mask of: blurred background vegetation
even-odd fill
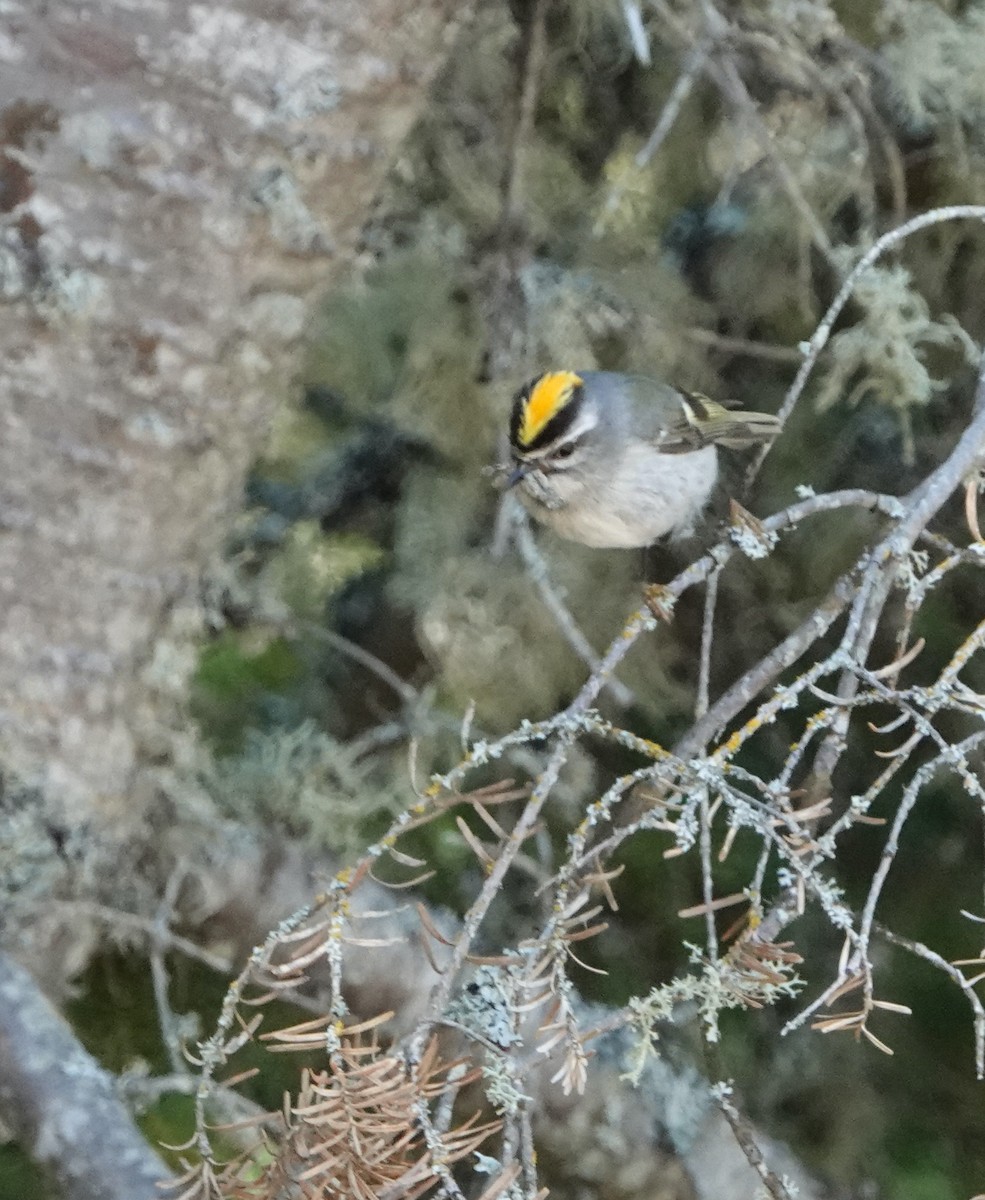
[[[237,530],[205,585],[212,635],[201,650],[193,703],[201,744],[181,784],[238,820],[262,824],[344,859],[411,801],[407,745],[415,738],[419,777],[454,762],[466,712],[475,731],[494,735],[556,711],[587,673],[554,623],[517,551],[497,535],[498,496],[483,469],[502,457],[509,401],[517,385],[544,368],[635,370],[775,412],[797,368],[799,353],[852,262],[885,230],[927,207],[985,200],[985,7],[955,0],[739,0],[721,7],[742,91],[708,72],[707,5],[678,2],[626,5],[613,0],[485,1],[435,91],[430,111],[402,152],[366,229],[358,270],[315,314],[297,388],[254,471]],[[886,994],[915,1010],[893,1026],[894,1055],[804,1031],[781,1043],[782,1012],[733,1015],[725,1021],[724,1057],[751,1117],[782,1139],[840,1195],[898,1200],[967,1200],[985,1181],[982,1084],[975,1083],[967,1005],[951,984],[902,955],[887,962]],[[919,234],[866,278],[746,505],[761,515],[793,500],[797,486],[908,491],[941,459],[967,421],[974,373],[969,351],[985,339],[985,229],[955,222]],[[723,579],[713,690],[722,688],[793,627],[866,538],[872,517],[842,515]],[[954,958],[978,952],[957,911],[981,908],[981,817],[957,790],[941,790],[922,801],[884,899],[896,928]],[[617,1003],[680,970],[691,931],[673,915],[699,897],[696,866],[663,861],[655,839],[637,837],[625,851],[618,921],[593,947],[607,977],[582,976],[587,995]],[[640,578],[665,579],[711,532],[742,477],[738,460],[695,542],[637,553],[593,551],[538,536],[550,575],[593,646],[604,649],[638,601]],[[693,710],[701,601],[681,606],[671,636],[635,648],[620,676],[635,698],[624,724],[665,744],[686,726]],[[474,891],[479,869],[451,826],[427,831],[432,901],[460,910]],[[555,801],[546,845],[622,766],[609,749],[580,753]],[[985,607],[958,571],[915,630],[942,653]],[[838,867],[850,903],[864,894],[885,833],[858,834]],[[799,951],[820,975],[838,956],[830,931],[802,920],[794,929]],[[529,898],[516,895],[502,915],[502,941],[515,943],[529,923]],[[127,990],[125,962],[100,960],[89,985]],[[175,1006],[210,1011],[210,985],[200,979]],[[528,750],[507,768],[521,777],[538,769]],[[125,1059],[154,1054],[135,1033]],[[1,1196],[30,1195],[24,1180],[0,1186]],[[628,9],[644,19],[635,45]],[[89,1045],[111,1058],[95,1028]],[[545,37],[530,38],[541,12]]]
[[[454,758],[463,713],[474,709],[474,729],[493,734],[551,713],[576,690],[586,671],[564,640],[515,551],[496,542],[497,495],[482,469],[500,456],[512,391],[541,368],[638,370],[775,411],[798,366],[798,343],[809,338],[845,271],[882,231],[926,207],[985,201],[985,10],[972,3],[746,0],[723,7],[750,110],[692,65],[703,46],[701,4],[642,5],[649,62],[630,37],[622,3],[567,0],[547,4],[545,42],[529,61],[534,4],[485,3],[436,90],[430,112],[404,150],[366,230],[361,269],[314,314],[300,402],[287,407],[254,476],[240,528],[215,582],[215,638],[203,648],[194,706],[213,754],[201,782],[222,804],[345,855],[408,801],[407,740],[417,737],[420,776]],[[915,1012],[894,1030],[895,1057],[809,1033],[778,1042],[779,1013],[735,1016],[727,1025],[724,1055],[754,1119],[790,1142],[812,1168],[846,1194],[917,1200],[961,1200],[985,1179],[981,1085],[974,1081],[965,1001],[932,971],[900,956],[888,992]],[[985,337],[985,230],[957,222],[917,235],[866,279],[748,504],[762,514],[793,499],[795,485],[908,491],[940,458],[966,423],[973,376],[968,347]],[[871,518],[841,516],[724,583],[713,688],[723,686],[790,629],[866,536]],[[955,957],[976,952],[955,914],[981,903],[981,821],[962,795],[944,791],[923,803],[887,901],[898,927]],[[617,1002],[668,977],[684,961],[676,910],[696,900],[696,867],[667,864],[645,837],[626,850],[618,929],[599,941],[595,960],[609,976],[582,979],[588,994]],[[549,571],[590,642],[604,648],[637,601],[640,577],[665,578],[700,541],[639,554],[588,550],[539,537]],[[621,677],[636,696],[630,727],[666,744],[692,713],[700,616],[696,600],[677,614],[674,638],[635,651]],[[456,836],[431,833],[432,899],[460,909],[474,889],[476,865]],[[958,584],[922,620],[919,634],[944,646],[985,604]],[[585,756],[557,806],[559,831],[621,763]],[[882,845],[877,832],[858,837],[839,867],[851,901],[871,875]],[[839,948],[822,928],[796,928],[797,946],[809,962],[830,964]],[[646,146],[683,74],[691,84],[657,152]],[[404,682],[382,679],[326,631],[371,652]],[[528,901],[515,896],[503,940],[516,941]],[[533,121],[516,116],[532,71],[537,85]],[[725,510],[727,482],[703,536]]]

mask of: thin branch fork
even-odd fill
[[[983,354],[979,369],[972,420],[948,458],[904,499],[904,514],[891,531],[875,548],[850,614],[848,627],[841,645],[841,652],[856,663],[864,664],[874,639],[881,615],[894,585],[899,564],[912,549],[923,531],[947,500],[978,465],[985,454],[985,358]],[[831,777],[844,749],[844,737],[851,712],[846,705],[841,711],[815,757],[810,790],[828,791]],[[854,671],[845,671],[839,684],[838,696],[841,701],[849,700],[857,690],[860,678]]]
[[[862,490],[809,498],[761,522],[766,532],[778,532],[813,515],[851,505],[879,511],[892,518],[892,527],[854,573],[838,583],[820,633],[816,621],[786,640],[759,674],[746,677],[728,692],[726,708],[721,699],[710,706],[703,720],[724,724],[742,708],[748,689],[755,695],[806,650],[847,607],[851,612],[840,652],[863,664],[900,562],[910,552],[930,520],[980,460],[985,449],[985,363],[983,359],[973,420],[946,461],[903,501]],[[495,743],[495,754],[486,746],[482,760],[475,746],[462,763],[423,797],[423,809],[435,802],[442,787],[453,787],[477,763],[497,756],[505,747],[550,738],[554,741],[546,764],[516,823],[488,867],[488,874],[455,939],[451,942],[445,971],[433,993],[428,1013],[409,1040],[407,1060],[413,1070],[421,1065],[432,1032],[459,981],[481,927],[527,837],[534,830],[574,743],[587,732],[599,728],[591,707],[626,653],[642,633],[655,627],[653,619],[644,610],[635,613],[566,711],[536,726],[529,725]],[[670,607],[686,590],[716,575],[741,548],[726,539],[662,589]],[[229,1041],[247,972],[229,993],[220,1024],[221,1038],[206,1045],[208,1073],[222,1057],[223,1043]],[[253,957],[252,968],[268,960],[274,946],[302,925],[312,910],[292,917]],[[783,894],[770,915],[780,928],[797,913]],[[347,898],[358,882],[356,875],[347,882],[339,880],[338,897]],[[850,702],[834,708],[833,722],[854,710]],[[793,863],[803,882],[814,862]],[[395,823],[391,837],[398,836],[412,816]],[[333,904],[333,893],[318,898],[316,906]],[[711,873],[709,841],[704,854],[707,876]],[[768,916],[756,934],[767,941]],[[338,984],[338,962],[333,962],[333,984]],[[371,853],[380,855],[386,851],[381,842]],[[326,938],[326,954],[336,943]],[[703,729],[699,747],[709,739]],[[710,826],[710,809],[704,825]]]
[[[816,514],[835,511],[845,507],[857,507],[899,516],[901,503],[897,497],[883,495],[863,489],[846,489],[841,491],[810,497],[762,520],[761,525],[767,535],[781,532]],[[649,610],[641,609],[631,616],[620,636],[616,638],[603,658],[599,668],[585,683],[578,695],[561,716],[570,719],[587,711],[597,698],[606,681],[645,630],[654,628],[654,618]],[[734,543],[725,539],[678,575],[674,580],[660,588],[658,598],[670,612],[681,596],[691,588],[707,580],[711,573],[727,564],[741,549]]]
[[[958,205],[933,209],[914,218],[880,237],[861,258],[846,278],[809,341],[800,367],[777,414],[780,421],[786,421],[799,401],[820,355],[830,338],[839,317],[847,304],[860,278],[889,250],[913,234],[934,225],[962,219],[985,222],[985,205]],[[771,448],[766,444],[753,461],[746,478],[747,487],[753,482]]]
[[[979,1081],[985,1079],[985,1007],[970,982],[959,969],[958,965],[950,963],[941,956],[919,941],[902,936],[878,923],[874,923],[873,928],[876,933],[887,941],[923,959],[948,976],[962,990],[972,1010],[974,1023],[976,1076]]]

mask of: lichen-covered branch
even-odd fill
[[[83,1048],[67,1024],[44,997],[26,970],[0,951],[0,1118],[50,1176],[62,1200],[155,1200],[161,1196],[160,1186],[171,1174],[146,1143],[117,1094],[115,1080]]]

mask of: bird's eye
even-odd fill
[[[560,459],[569,459],[575,451],[576,447],[576,443],[574,441],[562,444],[554,453],[553,457]]]

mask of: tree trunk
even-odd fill
[[[112,841],[138,828],[152,794],[141,766],[161,745],[161,734],[195,657],[175,632],[175,612],[195,614],[195,579],[219,541],[273,410],[285,394],[310,301],[346,264],[372,195],[447,48],[452,18],[466,7],[447,0],[227,0],[93,0],[88,4],[10,0],[0,16],[0,352],[5,365],[0,404],[0,721],[3,757],[11,773],[40,787],[53,827],[112,829]]]

